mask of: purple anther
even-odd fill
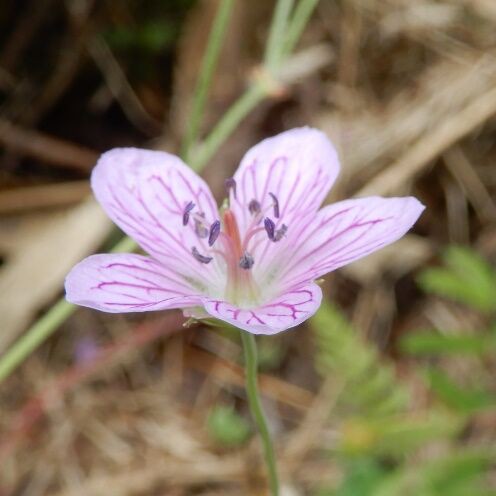
[[[256,199],[252,199],[249,203],[248,206],[249,212],[253,215],[259,214],[261,210],[261,206],[260,204]]]
[[[275,224],[274,223],[270,218],[266,217],[264,220],[264,226],[268,236],[270,240],[274,241],[275,228]]]
[[[273,241],[276,242],[280,241],[283,238],[287,231],[288,227],[284,224],[282,224],[280,228],[275,231],[274,237]]]
[[[280,216],[279,203],[277,198],[276,195],[270,192],[269,193],[273,201],[273,209],[275,218],[279,218]]]
[[[195,233],[199,238],[203,239],[208,237],[209,235],[209,230],[201,220],[197,218],[195,218]]]
[[[183,213],[183,217],[182,222],[183,222],[183,226],[185,226],[188,224],[190,216],[190,212],[194,209],[195,205],[191,200],[190,202],[188,202],[184,209]]]
[[[219,220],[216,220],[210,227],[208,242],[209,246],[213,246],[213,245],[219,236],[220,232],[221,224]]]
[[[200,254],[196,247],[193,247],[192,250],[192,254],[195,259],[200,262],[204,264],[207,264],[211,262],[213,258],[209,256],[207,256]]]
[[[225,186],[228,197],[232,189],[234,197],[236,200],[237,185],[235,180],[231,177],[232,178],[227,178],[225,181]]]
[[[252,268],[254,264],[254,260],[252,256],[252,255],[247,252],[245,252],[243,256],[240,258],[239,262],[239,266],[243,269],[248,270]]]

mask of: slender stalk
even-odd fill
[[[320,0],[300,0],[296,7],[292,18],[287,27],[286,38],[283,49],[283,56],[286,56],[292,53],[309,19]]]
[[[222,44],[232,8],[234,4],[234,0],[222,0],[217,11],[216,16],[209,37],[200,72],[194,94],[194,98],[191,112],[181,149],[181,154],[187,163],[192,145],[197,139],[201,121],[203,116],[206,102],[213,75],[217,64]]]
[[[62,298],[21,337],[5,354],[0,361],[0,382],[10,375],[13,370],[58,328],[58,326],[68,318],[74,311],[76,307]]]
[[[48,310],[46,314],[39,319],[12,345],[0,359],[0,383],[10,375],[23,361],[28,356],[41,344],[76,310],[77,306],[66,301],[65,298],[61,298]],[[129,252],[134,250],[137,246],[135,241],[130,238],[125,237],[115,246],[112,252]]]
[[[275,9],[270,28],[268,41],[266,46],[265,57],[265,66],[271,72],[276,70],[282,56],[287,22],[293,6],[294,0],[278,0]]]
[[[266,91],[261,84],[254,83],[228,110],[214,128],[207,138],[195,152],[193,157],[190,160],[190,166],[196,171],[200,171],[215,153],[223,142],[229,137],[239,124],[266,96]]]
[[[272,496],[279,496],[279,483],[276,464],[275,455],[267,423],[262,407],[258,389],[257,374],[258,362],[255,336],[245,331],[241,331],[241,335],[244,352],[246,389],[251,413],[257,425],[262,440],[266,465],[267,466],[270,489]]]

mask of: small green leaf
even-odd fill
[[[375,489],[388,473],[385,469],[376,459],[363,458],[355,460],[349,463],[347,468],[345,477],[342,484],[339,489],[335,492],[335,496],[372,496]]]
[[[338,404],[340,408],[346,409],[348,415],[353,411],[362,413],[366,412],[367,416],[378,417],[397,412],[405,407],[408,402],[408,394],[405,388],[398,382],[393,368],[389,362],[380,356],[374,345],[366,342],[352,327],[344,315],[336,306],[323,302],[319,310],[310,322],[316,338],[316,367],[319,373],[325,377],[334,376],[337,382],[343,384],[345,393],[339,398]]]
[[[463,419],[450,414],[433,411],[423,416],[403,415],[392,416],[375,419],[357,418],[348,420],[342,427],[341,436],[341,452],[350,455],[354,455],[374,453],[378,455],[395,456],[403,455],[423,445],[429,441],[449,438],[459,432],[464,424]]]
[[[459,489],[464,490],[463,494],[470,494],[467,489],[472,488],[474,481],[486,471],[490,466],[493,459],[492,454],[484,451],[479,452],[473,451],[468,451],[465,453],[458,453],[450,455],[443,459],[437,461],[431,466],[426,469],[425,477],[436,494],[454,494]],[[472,494],[480,494],[478,491]]]
[[[265,371],[277,369],[280,365],[285,355],[285,350],[284,341],[282,341],[276,336],[261,336],[258,340],[258,363],[260,371]]]
[[[417,282],[424,291],[446,297],[462,303],[484,312],[496,311],[496,274],[489,264],[474,251],[464,247],[452,246],[447,249],[443,256],[445,268],[432,268],[424,270],[417,278]]]
[[[433,390],[442,401],[452,408],[462,413],[468,413],[496,406],[496,398],[488,392],[484,390],[477,390],[462,388],[456,384],[443,372],[439,370],[431,368],[426,371],[427,377]]]
[[[143,25],[139,35],[139,41],[142,47],[152,52],[158,52],[172,44],[177,35],[177,29],[170,22],[160,21],[151,21],[144,25]]]
[[[415,355],[450,354],[459,354],[478,355],[493,351],[496,347],[496,338],[492,335],[451,335],[441,334],[434,330],[421,330],[409,333],[401,339],[400,346],[403,351]]]
[[[494,492],[488,488],[488,482],[484,480],[487,472],[490,468],[494,458],[494,453],[489,450],[466,450],[468,451],[452,454],[448,454],[439,458],[428,460],[420,464],[406,464],[396,470],[373,492],[372,496],[494,496]]]
[[[242,417],[232,408],[225,406],[215,406],[211,411],[207,420],[207,427],[210,437],[217,443],[226,447],[234,447],[243,444],[248,438],[250,434],[250,427],[247,421]]]

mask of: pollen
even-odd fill
[[[249,212],[253,215],[259,214],[261,210],[261,206],[260,204],[256,199],[252,199],[249,203],[248,206]]]
[[[182,222],[184,227],[185,226],[188,225],[189,220],[191,211],[195,208],[195,204],[191,201],[189,202],[188,202],[184,209],[183,214]]]
[[[248,270],[252,268],[254,264],[254,259],[250,253],[246,252],[245,252],[243,256],[240,258],[239,262],[239,266],[243,269]]]
[[[237,189],[237,185],[235,180],[232,177],[225,180],[225,187],[228,197],[230,194],[231,190],[232,190],[234,198],[236,199]]]
[[[269,218],[267,216],[264,220],[264,226],[268,236],[270,240],[274,241],[275,229],[275,223]]]
[[[210,263],[213,259],[213,257],[209,256],[202,255],[197,249],[196,247],[192,247],[192,254],[195,259],[201,263],[206,264]]]
[[[269,194],[271,197],[273,201],[273,207],[274,217],[279,219],[280,215],[279,203],[278,199],[274,193],[269,192]]]
[[[221,224],[219,220],[216,220],[211,226],[210,228],[208,242],[209,246],[213,246],[213,245],[219,236],[220,234]]]

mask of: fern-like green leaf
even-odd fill
[[[483,312],[491,312],[496,310],[496,274],[489,264],[474,251],[464,247],[452,246],[447,249],[443,255],[445,267],[425,269],[417,278],[418,283],[424,291],[446,297],[465,304]]]

